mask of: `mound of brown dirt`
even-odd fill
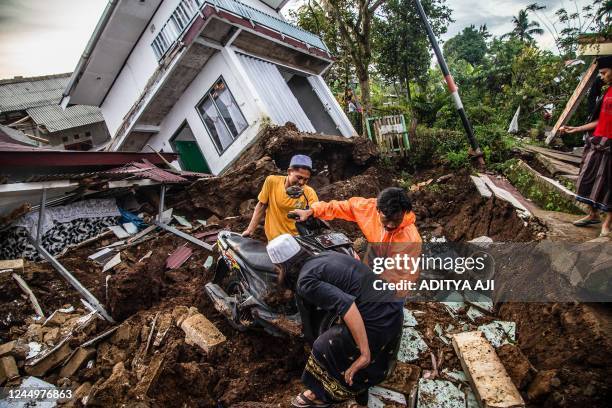
[[[345,200],[355,196],[364,197],[376,197],[381,190],[387,186],[384,180],[381,180],[380,170],[375,167],[370,167],[364,172],[349,179],[336,182],[325,186],[317,190],[318,195],[320,200],[326,201],[335,200]],[[387,184],[390,181],[386,180]]]
[[[517,321],[518,346],[537,370],[556,370],[556,380],[552,380],[552,387],[544,387],[545,393],[538,392],[536,401],[530,401],[531,406],[558,407],[606,407],[612,396],[612,387],[609,379],[612,375],[612,344],[609,336],[612,319],[612,314],[608,305],[598,304],[561,304],[507,303],[500,308],[499,315],[504,320]]]
[[[200,180],[194,183],[189,189],[190,196],[194,207],[206,210],[220,218],[238,215],[241,204],[245,201],[257,197],[265,179],[268,175],[280,174],[279,170],[270,157],[265,156],[259,160],[245,164],[236,170],[219,177],[214,177]]]
[[[165,259],[162,257],[152,257],[148,263],[143,263],[132,266],[124,265],[120,265],[115,268],[115,272],[108,281],[108,298],[107,302],[109,311],[114,319],[121,321],[138,311],[150,308],[153,304],[159,300],[165,266]]]
[[[417,224],[425,230],[432,225],[443,228],[435,235],[443,235],[450,241],[467,241],[483,235],[500,242],[526,242],[534,240],[536,234],[542,227],[535,222],[527,224],[520,218],[512,205],[505,201],[495,198],[486,199],[480,196],[466,172],[454,175],[443,183],[439,184],[434,183],[411,193],[414,209],[417,216]]]

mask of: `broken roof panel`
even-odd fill
[[[37,77],[5,79],[0,81],[0,113],[25,110],[33,107],[58,104],[70,77],[70,73]]]
[[[55,132],[77,127],[105,121],[98,107],[82,105],[77,105],[68,107],[64,110],[58,105],[47,105],[27,109],[26,112],[36,124],[44,126],[50,132]]]
[[[37,143],[35,142],[22,132],[4,125],[0,125],[0,142],[5,142],[5,143],[22,145],[31,146],[37,146]]]
[[[144,163],[136,162],[130,163],[118,169],[109,170],[108,173],[134,175],[139,177],[137,178],[146,178],[163,183],[176,183],[187,182],[187,179],[157,167],[143,158]]]

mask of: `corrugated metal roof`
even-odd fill
[[[130,163],[120,168],[113,169],[106,172],[110,173],[132,175],[139,178],[147,178],[162,183],[166,182],[173,183],[178,183],[187,182],[188,180],[180,176],[164,170],[154,165],[144,158],[142,162],[136,162]]]
[[[166,268],[170,269],[174,269],[178,268],[182,265],[192,256],[193,250],[187,246],[183,246],[178,248],[167,258],[166,263]]]
[[[0,113],[24,110],[33,107],[58,104],[67,85],[70,74],[61,74],[41,77],[23,78],[17,78],[0,81]]]
[[[68,107],[64,110],[58,105],[46,105],[27,109],[26,112],[36,124],[45,126],[50,133],[104,121],[101,111],[98,107],[82,105],[77,105]]]
[[[316,132],[314,127],[289,87],[283,78],[276,65],[260,59],[251,57],[243,54],[238,55],[246,71],[263,101],[269,109],[269,114],[274,124],[283,125],[287,122],[291,122],[295,124],[301,132]]]

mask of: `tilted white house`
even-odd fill
[[[180,153],[182,169],[218,173],[224,170],[255,137],[265,123],[284,124],[288,121],[295,123],[300,130],[349,137],[356,133],[321,76],[332,64],[333,58],[320,38],[287,22],[279,12],[287,0],[111,0],[108,5],[64,93],[61,105],[83,104],[100,106],[112,138],[111,150],[136,151],[153,149]]]

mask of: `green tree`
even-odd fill
[[[289,17],[296,25],[321,37],[336,60],[332,66],[325,74],[325,78],[328,83],[332,85],[332,90],[337,94],[344,91],[351,81],[353,74],[352,62],[348,50],[341,37],[338,26],[335,22],[327,17],[320,3],[315,0],[308,0],[305,4],[294,10],[289,10]]]
[[[327,15],[338,27],[340,35],[351,57],[360,86],[362,104],[366,114],[371,111],[370,96],[370,74],[369,70],[372,59],[372,48],[371,44],[372,26],[376,11],[385,0],[322,0],[321,4]],[[363,115],[364,129],[365,125],[366,115]]]
[[[380,18],[374,22],[374,43],[376,47],[377,55],[376,62],[377,70],[386,80],[394,82],[398,80],[406,92],[407,101],[413,100],[410,90],[411,83],[424,83],[431,62],[430,45],[424,28],[418,14],[413,0],[387,0],[382,6],[379,14]],[[446,32],[448,24],[453,21],[451,17],[451,11],[446,5],[444,0],[424,0],[422,3],[434,32],[438,36]]]
[[[486,25],[477,30],[475,26],[473,25],[464,28],[462,32],[453,37],[446,42],[443,47],[445,56],[452,59],[462,59],[473,65],[477,65],[481,64],[487,52],[487,39],[490,35],[487,30]]]
[[[568,58],[574,58],[578,44],[578,37],[586,33],[591,33],[593,38],[603,37],[604,38],[612,38],[612,1],[608,0],[593,0],[593,3],[583,6],[580,10],[575,0],[574,1],[574,10],[569,11],[565,8],[560,8],[555,11],[553,20],[543,11],[548,8],[544,5],[533,3],[527,6],[527,10],[533,13],[552,36],[559,52]]]
[[[527,9],[523,9],[519,11],[518,15],[512,18],[512,22],[514,26],[513,30],[509,34],[509,35],[518,39],[523,42],[533,42],[534,40],[533,35],[540,35],[544,34],[544,30],[541,28],[539,23],[535,21],[530,21]]]

